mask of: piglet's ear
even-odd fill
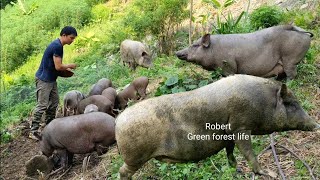
[[[207,48],[208,47],[210,46],[210,34],[207,34],[203,36],[201,42],[202,45]]]

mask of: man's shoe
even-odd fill
[[[33,139],[31,140],[39,141],[39,140],[34,134],[34,132],[30,132],[28,138]]]

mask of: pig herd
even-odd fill
[[[152,158],[168,162],[195,162],[217,153],[225,147],[229,164],[234,168],[237,164],[233,153],[235,144],[251,166],[254,173],[265,175],[271,174],[261,167],[252,149],[251,138],[243,140],[242,136],[261,135],[290,130],[312,131],[320,129],[320,125],[305,112],[292,92],[285,84],[264,77],[278,76],[284,72],[289,79],[296,77],[296,66],[305,55],[310,45],[310,38],[312,34],[297,27],[288,25],[273,27],[247,34],[223,35],[206,35],[188,48],[176,52],[178,58],[196,63],[209,70],[213,70],[220,66],[226,75],[230,75],[210,84],[192,91],[160,96],[146,99],[146,89],[149,82],[148,77],[139,77],[118,94],[114,88],[110,79],[103,78],[93,85],[87,96],[75,90],[66,93],[64,97],[64,104],[63,117],[54,120],[46,126],[39,137],[41,152],[49,158],[55,150],[62,153],[62,166],[66,166],[72,162],[73,154],[81,154],[96,151],[99,155],[107,152],[109,146],[115,142],[124,162],[119,171],[121,179],[131,179],[135,172],[145,163]],[[120,47],[122,61],[127,64],[134,70],[138,64],[147,68],[152,65],[149,54],[143,44],[137,41],[125,40]],[[143,100],[127,108],[128,100],[136,100]],[[208,124],[213,124],[229,128],[208,128]],[[115,109],[124,110],[119,115]]]
[[[133,80],[130,85],[118,93],[116,91],[113,87],[110,79],[103,78],[93,85],[87,96],[76,90],[69,91],[64,96],[63,118],[57,118],[47,125],[42,132],[41,135],[35,134],[40,141],[40,148],[43,154],[50,157],[56,150],[60,157],[59,164],[64,168],[71,164],[74,154],[82,154],[97,151],[98,154],[103,154],[107,151],[109,146],[115,143],[115,117],[118,112],[125,109],[129,100],[137,101],[138,100],[143,100],[146,96],[146,89],[149,82],[148,78],[143,76]]]

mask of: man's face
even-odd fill
[[[64,35],[65,44],[69,44],[68,45],[72,44],[76,37],[76,36],[72,34],[70,35]]]

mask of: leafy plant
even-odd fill
[[[155,94],[155,96],[159,96],[165,94],[170,94],[188,91],[193,90],[200,87],[204,86],[210,83],[212,81],[207,79],[201,80],[196,80],[189,78],[180,78],[176,75],[175,75],[167,78],[166,81],[160,83],[160,87],[157,90]]]
[[[85,2],[85,0],[72,0],[66,1],[60,0],[56,1],[52,0],[44,1],[38,1],[34,0],[26,1],[20,0],[13,6],[9,6],[1,11],[1,72],[12,72],[20,66],[25,63],[29,56],[40,51],[42,52],[51,40],[59,35],[61,28],[67,25],[71,25],[77,28],[81,27],[89,22],[89,19],[91,15],[89,7]],[[56,35],[52,33],[57,32]]]
[[[227,17],[224,15],[223,14],[224,9],[229,6],[233,4],[236,1],[232,0],[228,0],[226,1],[222,4],[220,3],[216,0],[204,0],[202,1],[211,5],[218,11],[216,17],[216,25],[213,25],[213,29],[212,33],[223,34],[228,34],[240,32],[237,29],[239,23],[245,13],[243,10],[236,20],[234,18],[231,13],[232,12],[228,12]]]
[[[25,5],[25,1],[23,0],[24,1],[20,0],[17,0],[17,3],[14,2],[10,2],[11,4],[18,7],[23,13],[23,15],[29,15],[38,8],[38,5],[34,3],[33,3],[29,9],[27,11]]]
[[[128,11],[128,15],[125,17],[124,22],[125,26],[130,26],[139,37],[140,39],[146,35],[151,34],[157,38],[159,46],[159,52],[166,54],[171,54],[174,47],[174,42],[172,38],[175,33],[177,25],[183,21],[187,16],[187,11],[185,8],[188,2],[187,0],[136,0],[133,7]]]
[[[11,133],[7,131],[3,131],[3,133],[2,131],[0,135],[2,136],[0,137],[1,143],[6,143],[11,141],[12,139],[12,134]]]
[[[112,13],[111,9],[104,4],[99,4],[95,6],[94,6],[91,11],[92,13],[92,21],[96,22],[97,23],[103,20],[108,20],[110,16],[111,18]]]
[[[83,36],[79,35],[79,38],[78,36],[75,42],[76,49],[77,51],[81,51],[85,49],[83,48],[89,48],[93,45],[92,44],[96,43],[100,41],[101,40],[96,37],[95,38],[95,33],[92,31],[89,32]]]
[[[91,7],[95,6],[94,5],[102,3],[106,1],[107,0],[86,0],[86,3]]]
[[[224,23],[221,19],[220,16],[217,15],[217,26],[214,26],[214,29],[212,33],[221,34],[230,34],[239,32],[239,30],[237,28],[239,23],[241,19],[245,13],[243,10],[242,12],[238,17],[237,19],[234,19],[231,13],[229,11],[227,17],[223,16],[225,20]]]
[[[254,29],[266,28],[280,24],[284,19],[284,13],[276,6],[262,6],[254,10],[250,15],[250,20],[251,24]]]

